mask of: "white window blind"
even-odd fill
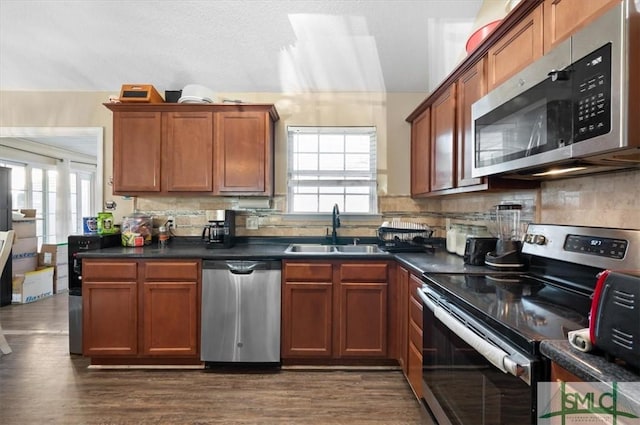
[[[338,205],[341,213],[370,214],[377,214],[376,131],[375,127],[288,127],[288,213],[324,213],[331,212],[334,204]]]

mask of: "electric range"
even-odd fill
[[[566,339],[568,332],[588,327],[591,301],[599,273],[605,270],[640,269],[640,230],[530,224],[524,238],[522,252],[530,267],[523,273],[488,272],[484,274],[423,274],[424,285],[418,293],[423,301],[423,392],[427,405],[440,424],[515,423],[536,423],[536,383],[549,379],[549,363],[539,353],[540,341]]]

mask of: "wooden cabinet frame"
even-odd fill
[[[118,363],[129,364],[178,363],[199,364],[201,260],[127,260],[83,259],[83,354],[92,358],[92,364]]]
[[[389,288],[395,279],[392,275],[395,271],[393,263],[386,261],[326,260],[283,260],[282,357],[285,362],[297,359],[324,359],[328,360],[351,359],[384,359],[397,356],[397,331],[389,329],[397,327],[397,320],[388,318],[397,314],[397,307],[390,305],[396,301],[395,291]]]
[[[266,104],[231,105],[227,104],[109,104],[103,104],[113,112],[114,193],[124,195],[151,194],[173,195],[180,194],[256,196],[272,196],[274,188],[274,160],[275,123],[279,117],[274,105]]]

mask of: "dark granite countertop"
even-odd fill
[[[548,340],[541,342],[540,349],[542,354],[585,381],[618,382],[640,382],[640,376],[631,369],[626,367],[622,364],[608,361],[604,356],[596,352],[592,353],[586,353],[573,348],[567,340]],[[639,386],[638,398],[640,401],[640,388]]]
[[[634,371],[618,363],[608,361],[604,356],[597,353],[585,353],[573,348],[567,340],[549,340],[541,342],[540,349],[542,354],[586,382],[597,382],[605,385],[605,390],[612,388],[611,384],[615,382],[618,394],[617,405],[625,407],[624,411],[629,411],[634,414],[640,415],[640,376]],[[624,400],[619,399],[622,394]]]
[[[235,244],[232,248],[224,249],[209,249],[199,239],[183,238],[176,238],[166,247],[160,248],[155,244],[143,247],[114,247],[83,252],[77,255],[81,258],[122,258],[145,259],[182,258],[180,259],[195,258],[206,260],[243,259],[259,260],[264,259],[329,259],[396,260],[416,274],[420,274],[424,272],[433,273],[483,273],[487,267],[465,265],[461,257],[449,253],[443,248],[436,248],[435,252],[403,253],[377,253],[373,254],[351,253],[329,254],[297,253],[284,253],[291,242],[277,238],[254,239]],[[301,243],[315,243],[312,241],[302,240]],[[361,243],[371,243],[369,240]]]

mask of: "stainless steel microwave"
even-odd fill
[[[640,63],[640,0],[624,0],[595,21],[573,35],[518,74],[496,88],[472,105],[473,137],[473,161],[472,176],[477,177],[491,175],[527,179],[574,175],[640,166]]]

